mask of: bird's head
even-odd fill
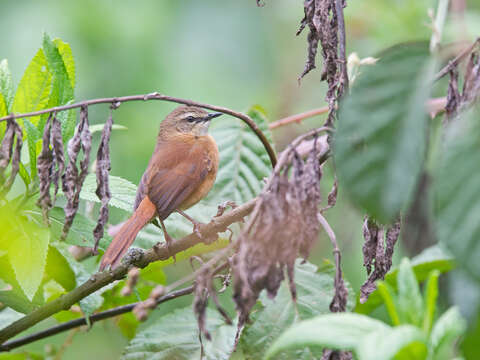
[[[210,113],[200,107],[188,106],[182,105],[173,110],[162,122],[160,128],[160,135],[164,135],[189,134],[197,136],[202,136],[207,134],[210,123],[210,120],[223,114],[222,113],[216,112]]]

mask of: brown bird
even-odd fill
[[[172,240],[165,228],[163,221],[173,212],[177,211],[193,223],[196,230],[197,223],[183,212],[204,198],[213,186],[216,176],[219,160],[218,148],[214,140],[208,133],[209,121],[223,113],[209,113],[201,108],[190,106],[179,106],[168,115],[161,124],[156,146],[147,168],[141,179],[137,192],[133,214],[123,225],[105,252],[100,265],[100,271],[110,265],[113,269],[118,264],[123,256],[135,239],[139,231],[155,217],[159,218],[167,245]]]

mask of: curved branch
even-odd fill
[[[110,103],[116,108],[125,102],[134,101],[141,101],[158,100],[177,103],[192,106],[200,107],[224,113],[238,118],[245,122],[252,130],[260,140],[268,153],[272,166],[275,167],[276,163],[276,155],[271,145],[268,141],[266,137],[254,121],[246,114],[232,110],[228,108],[207,104],[185,99],[173,97],[161,94],[157,92],[154,92],[149,94],[118,97],[93,99],[67,105],[21,114],[11,114],[0,118],[0,122],[11,119],[31,117],[49,113],[57,112],[93,105],[105,103]]]
[[[164,260],[199,243],[204,239],[208,239],[214,237],[219,233],[226,231],[227,227],[233,223],[240,221],[252,211],[256,202],[255,198],[246,203],[233,209],[225,214],[218,217],[214,217],[208,224],[202,226],[200,230],[202,237],[200,238],[195,232],[171,243],[168,248],[164,246],[155,247],[144,252],[140,258],[133,256],[127,256],[118,267],[111,271],[104,271],[93,274],[90,279],[70,292],[52,301],[47,303],[25,316],[14,322],[0,331],[0,344],[54,314],[62,310],[68,310],[71,306],[92,293],[116,280],[122,279],[127,273],[131,266],[143,268],[152,262],[160,260]]]

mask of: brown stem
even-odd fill
[[[9,325],[0,331],[0,344],[56,313],[62,310],[68,310],[71,306],[92,293],[116,280],[122,279],[127,273],[129,269],[132,265],[140,268],[146,267],[149,263],[160,260],[166,260],[171,256],[187,249],[201,242],[203,238],[211,238],[222,232],[226,231],[227,227],[235,222],[239,222],[252,211],[256,202],[255,198],[246,203],[233,209],[221,216],[215,217],[207,224],[201,227],[202,238],[193,233],[171,243],[168,247],[164,246],[152,248],[144,252],[140,259],[136,259],[132,256],[130,261],[125,261],[112,271],[99,272],[92,275],[90,279],[70,292],[54,300],[43,305],[32,312]]]
[[[273,168],[276,163],[276,155],[271,145],[268,141],[266,137],[253,120],[246,114],[232,110],[228,108],[207,104],[185,99],[173,97],[154,92],[149,94],[118,97],[93,99],[67,105],[59,106],[47,109],[21,114],[11,114],[0,118],[0,122],[11,119],[31,117],[49,113],[57,112],[82,107],[105,103],[109,103],[116,107],[117,107],[122,103],[132,101],[141,101],[158,100],[178,103],[186,105],[200,107],[224,113],[238,118],[245,122],[254,132],[260,140],[268,153]]]
[[[87,321],[86,317],[73,320],[52,327],[24,337],[3,343],[0,347],[0,352],[9,351],[19,347],[57,334],[75,328],[85,325],[87,325]],[[132,311],[133,309],[139,302],[121,306],[104,311],[90,316],[89,319],[92,325],[96,322],[123,314]],[[170,300],[193,293],[193,285],[179,290],[168,293],[157,300],[157,305]]]
[[[322,114],[327,113],[329,109],[328,106],[327,106],[311,110],[301,113],[289,116],[276,121],[269,124],[269,129],[273,129],[290,124],[291,123],[299,123],[303,120],[314,116]]]
[[[441,78],[450,72],[453,68],[457,67],[457,65],[473,51],[477,45],[480,45],[480,38],[477,38],[472,44],[465,49],[456,57],[451,61],[443,68],[438,72],[434,78],[434,82],[438,81]]]

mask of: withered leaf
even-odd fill
[[[113,109],[111,109],[110,114],[105,124],[103,129],[100,143],[97,154],[96,169],[97,188],[95,193],[101,202],[100,212],[97,224],[93,232],[95,243],[93,250],[96,254],[99,241],[104,236],[104,226],[108,221],[109,213],[108,204],[111,198],[111,195],[109,187],[109,173],[111,165],[110,160],[109,143],[113,122],[113,117],[112,115]]]

